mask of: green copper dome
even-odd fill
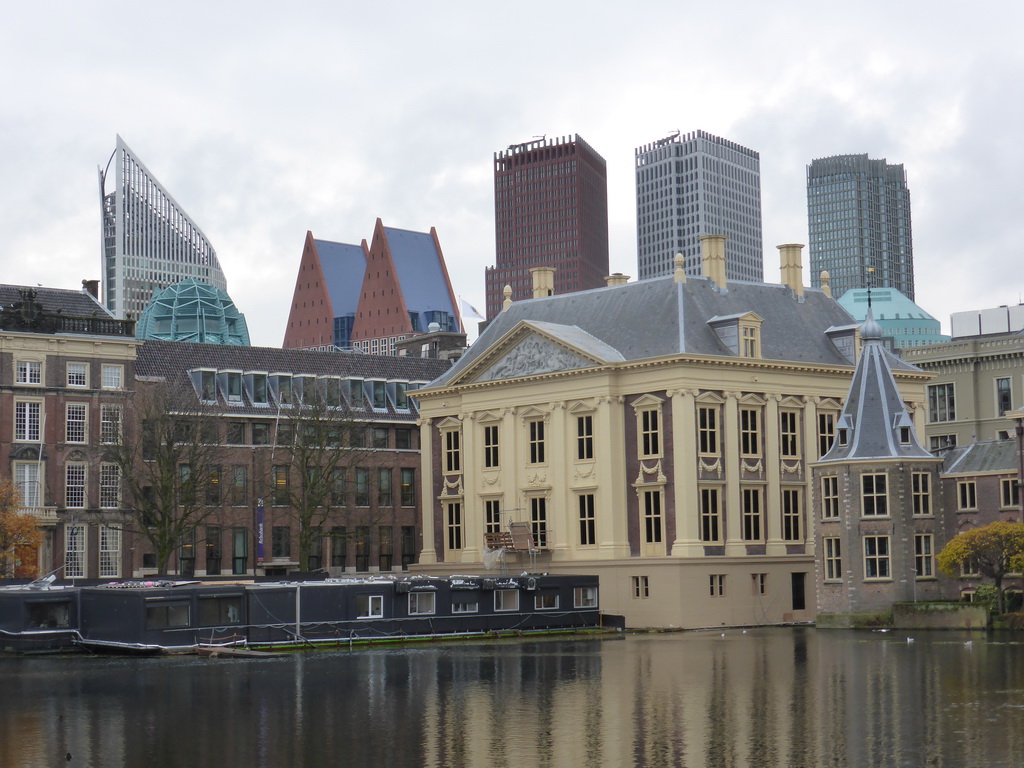
[[[226,292],[215,286],[195,278],[190,278],[174,284],[156,293],[144,310],[137,324],[136,334],[137,338],[243,346],[250,346],[250,340],[244,315],[239,312]]]

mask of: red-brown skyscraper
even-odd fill
[[[606,162],[583,139],[577,136],[555,139],[542,139],[511,146],[494,155],[496,242],[496,266],[486,268],[486,312],[489,319],[501,312],[504,286],[511,285],[513,301],[532,297],[531,267],[555,267],[555,293],[565,293],[602,287],[609,268]]]

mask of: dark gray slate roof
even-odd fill
[[[943,474],[975,474],[998,471],[1017,471],[1019,459],[1016,439],[977,442],[969,445],[954,447],[944,456]]]
[[[19,291],[28,290],[35,291],[35,299],[47,313],[59,312],[65,316],[91,318],[89,317],[110,318],[114,316],[84,289],[79,290],[1,284],[0,289],[0,307],[7,307],[22,299]]]
[[[913,424],[894,379],[891,368],[898,359],[883,346],[881,329],[869,310],[861,331],[864,344],[844,407],[836,426],[837,437],[829,451],[822,457],[821,462],[861,459],[914,458],[935,458],[917,440]],[[901,442],[901,428],[908,428],[909,442]],[[842,445],[839,436],[845,431],[848,436],[847,444]]]
[[[617,352],[625,362],[683,353],[714,356],[737,356],[719,338],[708,320],[753,313],[761,317],[761,350],[763,359],[840,366],[850,365],[826,334],[827,329],[853,325],[851,316],[822,291],[808,288],[800,301],[786,285],[733,281],[722,292],[707,278],[690,276],[685,283],[676,283],[672,277],[657,278],[587,291],[515,302],[494,318],[452,370],[431,386],[441,386],[484,354],[522,320],[568,327],[585,333]]]
[[[302,350],[146,340],[138,349],[134,374],[139,377],[159,377],[182,386],[192,386],[188,371],[200,368],[248,372],[283,373],[424,382],[429,381],[450,367],[450,362],[436,359],[374,355],[343,352],[323,352]],[[232,406],[231,411],[267,414],[267,408],[246,407],[247,402],[241,406]]]

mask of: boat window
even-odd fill
[[[372,618],[383,617],[383,595],[376,595],[362,594],[356,596],[357,618]]]
[[[26,607],[28,613],[27,628],[32,629],[57,629],[69,627],[70,601],[51,602],[42,602],[28,603]]]
[[[476,599],[468,599],[461,600],[457,598],[452,602],[452,613],[478,613],[478,603]]]
[[[415,592],[409,594],[409,615],[418,614],[433,614],[435,611],[435,593],[431,592]]]
[[[188,602],[164,602],[147,604],[146,627],[151,628],[186,627],[190,625],[190,606]]]
[[[576,587],[574,590],[574,608],[597,608],[597,587]]]
[[[199,604],[199,625],[206,626],[220,626],[241,623],[241,606],[242,602],[240,596],[200,597]]]
[[[514,611],[519,609],[519,594],[518,590],[496,590],[494,594],[494,607],[495,611]]]

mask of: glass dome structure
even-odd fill
[[[238,311],[232,300],[224,290],[196,278],[188,278],[157,292],[143,311],[137,324],[136,333],[137,338],[242,346],[250,346],[250,340],[244,315]]]

